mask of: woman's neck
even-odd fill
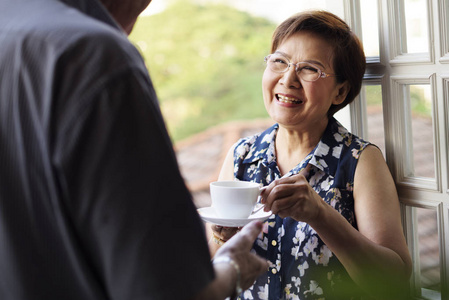
[[[304,159],[316,146],[319,142],[327,126],[328,121],[315,124],[307,129],[307,128],[302,129],[294,128],[287,128],[280,125],[276,137],[275,146],[277,163],[282,175],[288,172]]]

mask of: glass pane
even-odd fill
[[[435,299],[434,295],[440,295],[441,291],[440,268],[440,253],[439,244],[437,211],[432,209],[418,208],[414,208],[417,222],[416,223],[416,230],[415,232],[418,245],[417,245],[419,269],[420,274],[415,274],[416,281],[417,287],[416,292],[419,294],[415,296],[423,296],[426,300],[427,296],[433,296],[432,299]],[[440,297],[436,299],[441,299],[441,295]]]
[[[363,47],[364,45],[365,55],[368,57],[379,56],[379,42],[378,19],[378,13],[377,0],[364,0],[360,1],[361,13]]]
[[[411,163],[414,170],[408,175],[419,177],[435,178],[434,145],[432,118],[432,100],[430,88],[430,85],[409,85],[408,88],[409,102],[411,113],[411,127],[412,151],[413,155]]]
[[[428,31],[427,4],[427,0],[404,0],[405,26],[406,42],[406,46],[404,43],[402,48],[403,53],[424,53],[429,52]]]
[[[372,143],[378,146],[382,151],[385,157],[385,145],[384,122],[383,116],[382,95],[381,85],[365,85],[362,87],[366,99],[367,117],[367,140]]]

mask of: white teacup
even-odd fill
[[[220,218],[239,219],[248,218],[256,205],[260,191],[260,187],[258,183],[243,181],[216,181],[210,183],[210,189],[212,202],[212,206],[217,214]]]

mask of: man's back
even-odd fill
[[[175,249],[164,248],[173,235],[155,227],[163,218],[168,222],[178,222],[199,233],[198,237],[179,237],[180,247],[190,243],[205,244],[201,225],[178,170],[168,137],[157,106],[155,94],[139,55],[119,30],[115,30],[113,21],[107,24],[95,20],[54,0],[0,0],[0,146],[0,299],[137,299],[150,290],[156,299],[168,290],[164,281],[153,280],[148,268],[153,265],[162,278],[169,278],[173,271],[170,264],[178,265],[175,260],[163,264],[162,253],[172,258],[179,255],[179,260],[186,261]],[[206,247],[196,253],[187,249],[189,260],[179,274],[190,272],[203,275],[192,284],[187,284],[172,293],[195,291],[210,280],[212,272]],[[148,203],[151,198],[166,201],[158,203],[159,210]],[[168,176],[172,181],[171,190],[164,189]],[[94,13],[105,14],[98,7],[94,7]],[[154,249],[154,253],[145,253],[147,248]],[[128,99],[142,99],[146,101],[128,101]],[[158,212],[173,211],[170,215]],[[181,200],[173,203],[167,199]],[[174,233],[180,228],[175,224]]]
[[[93,274],[88,261],[83,261],[84,254],[77,241],[70,241],[74,236],[66,209],[58,199],[62,197],[58,181],[53,174],[52,140],[56,139],[54,124],[63,124],[53,118],[57,103],[52,102],[56,93],[61,92],[57,74],[59,65],[71,43],[77,43],[78,35],[88,28],[99,28],[93,21],[74,10],[67,9],[61,3],[53,1],[40,1],[18,4],[11,1],[1,14],[0,21],[0,98],[0,128],[1,132],[0,159],[0,238],[1,268],[0,295],[6,295],[11,299],[30,299],[46,295],[61,299],[106,299],[106,294],[96,278],[99,274]],[[33,291],[36,295],[28,295],[27,291]],[[77,23],[82,24],[86,29],[80,28]]]

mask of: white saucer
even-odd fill
[[[272,215],[272,211],[266,212],[261,210],[256,213],[248,218],[238,219],[234,219],[222,218],[218,217],[213,207],[206,207],[197,209],[198,213],[199,213],[201,218],[205,221],[211,223],[221,226],[232,227],[240,227],[244,226],[252,221],[258,220],[259,221],[263,221],[267,219]]]

